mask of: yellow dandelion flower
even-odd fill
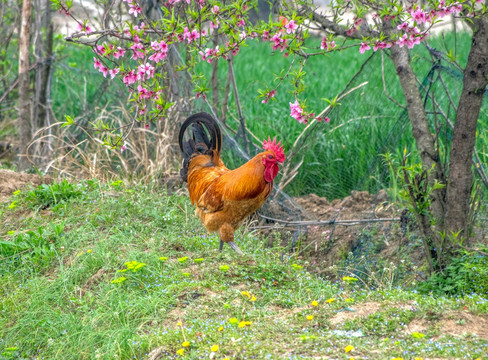
[[[422,360],[424,359],[420,357],[416,357],[416,358],[413,359],[415,360]],[[478,359],[474,359],[477,360],[481,360],[481,358],[476,358]]]
[[[92,253],[92,251],[93,250],[89,249],[88,248],[87,253]]]
[[[346,298],[345,301],[348,302],[352,302],[355,300],[352,298]]]
[[[311,320],[309,321],[313,320],[314,316],[312,315],[308,315],[307,318],[307,320]]]
[[[330,304],[331,303],[335,301],[337,299],[334,298],[330,298],[325,301]]]
[[[120,277],[111,281],[112,284],[121,283],[122,283],[128,279],[124,277]]]
[[[9,209],[13,209],[16,208],[16,205],[18,201],[13,201],[8,207]]]
[[[186,341],[182,343],[182,347],[185,347],[183,348],[188,347],[190,346],[190,342],[188,341]]]
[[[9,231],[8,230],[7,235],[12,236],[10,235],[15,235],[15,231]]]
[[[238,327],[241,328],[246,327],[244,326],[249,326],[253,323],[249,321],[241,321],[240,323],[239,321]]]
[[[344,350],[346,354],[347,353],[348,353],[354,350],[354,347],[351,345],[347,345],[349,346],[346,346]]]
[[[223,331],[224,329],[223,325],[222,327],[221,325],[218,329],[219,332]]]
[[[217,345],[213,345],[211,348],[212,353],[213,352],[217,352],[219,349],[219,345],[215,344]]]
[[[256,298],[253,294],[250,300],[252,302],[256,301]]]
[[[402,360],[404,359],[399,357],[397,358],[392,358],[392,360]]]
[[[311,305],[315,307],[319,306],[318,305],[318,302],[314,300],[314,301],[311,302]]]
[[[163,262],[167,261],[168,259],[168,257],[159,257],[159,260]]]
[[[247,296],[249,299],[251,296],[248,291],[242,291],[242,295],[245,296]]]
[[[423,338],[426,336],[422,333],[416,332],[414,332],[410,335],[412,335],[412,337],[417,338]]]
[[[189,258],[190,257],[180,257],[182,258],[178,258],[178,262],[182,263],[186,262]]]
[[[236,324],[238,323],[238,319],[236,318],[231,318],[228,320],[230,324]]]
[[[222,265],[221,267],[220,265],[220,270],[224,272],[228,271],[229,270],[229,266],[227,265]]]
[[[181,356],[183,356],[185,350],[182,348],[178,350],[177,349],[176,353]]]
[[[21,191],[19,190],[17,190],[13,192],[13,195],[17,195],[20,194]]]
[[[202,258],[198,258],[193,260],[195,261],[193,262],[197,263],[201,263],[205,260]]]

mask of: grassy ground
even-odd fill
[[[240,258],[227,247],[219,254],[217,237],[206,234],[196,219],[187,197],[167,194],[153,187],[125,187],[120,181],[109,184],[87,181],[77,185],[65,183],[17,193],[0,206],[0,359],[145,359],[157,353],[164,359],[232,359],[391,359],[395,358],[486,359],[488,343],[485,339],[462,333],[454,334],[444,326],[448,321],[466,325],[467,333],[474,332],[475,324],[465,319],[487,319],[488,301],[475,295],[455,298],[429,296],[406,290],[374,291],[349,279],[335,283],[310,274],[305,260],[291,256],[280,257],[282,248],[264,248],[264,240],[244,231],[238,233],[237,242],[246,255]]]

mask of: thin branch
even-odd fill
[[[384,53],[385,52],[381,51],[381,68],[383,87],[383,93],[387,98],[389,100],[395,104],[399,107],[405,110],[407,109],[407,107],[401,104],[388,94],[386,87],[386,84],[384,70]]]
[[[343,225],[348,226],[357,225],[361,223],[368,223],[387,222],[391,222],[400,221],[401,218],[387,218],[365,219],[361,219],[339,220],[313,221],[292,221],[274,218],[259,214],[259,216],[265,219],[274,221],[281,224],[291,225],[298,226],[304,226],[327,225]]]
[[[230,70],[231,78],[237,110],[239,117],[240,124],[241,128],[241,132],[244,144],[245,149],[250,156],[250,152],[249,143],[247,139],[246,131],[246,127],[245,120],[243,116],[237,87],[235,75],[233,65],[233,61],[231,57],[228,61],[229,66]]]

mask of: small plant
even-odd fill
[[[64,233],[64,224],[59,224],[55,225],[51,224],[51,231],[47,230],[43,227],[39,227],[36,231],[29,231],[24,233],[12,234],[12,240],[0,240],[0,257],[11,257],[15,260],[10,263],[9,267],[13,266],[15,268],[21,264],[29,264],[29,266],[33,266],[38,270],[50,265],[56,254],[56,241]]]
[[[60,182],[49,185],[45,184],[40,185],[35,189],[28,191],[25,195],[25,200],[38,210],[39,209],[43,209],[63,203],[72,199],[78,198],[82,196],[83,192],[80,185],[69,183],[65,178]]]

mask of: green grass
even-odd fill
[[[40,187],[37,194],[28,190],[18,193],[0,208],[0,359],[144,359],[149,352],[159,347],[164,358],[204,359],[209,357],[213,345],[220,345],[214,359],[310,359],[321,356],[337,359],[360,358],[378,359],[403,358],[474,358],[486,356],[488,341],[471,336],[452,336],[443,333],[439,325],[442,318],[461,319],[463,313],[484,317],[488,312],[488,301],[476,295],[453,298],[420,294],[398,288],[388,291],[372,291],[358,282],[347,285],[341,281],[334,283],[311,274],[307,269],[306,259],[285,256],[281,261],[282,248],[264,248],[265,240],[244,231],[238,231],[237,242],[246,255],[240,258],[227,247],[219,254],[217,237],[207,234],[195,218],[188,199],[149,187],[126,187],[120,182],[105,184],[93,180],[77,184],[59,183],[50,192]],[[332,319],[343,313],[351,313],[351,307],[367,307],[376,302],[379,311],[334,325]],[[406,326],[415,321],[423,321],[426,325],[425,337],[413,337]],[[363,337],[351,337],[331,330],[361,331]],[[176,353],[186,339],[191,344],[182,357]],[[349,344],[355,348],[347,355],[344,350]],[[57,194],[56,201],[49,197],[48,193]],[[238,327],[241,321],[251,322],[243,327]]]

